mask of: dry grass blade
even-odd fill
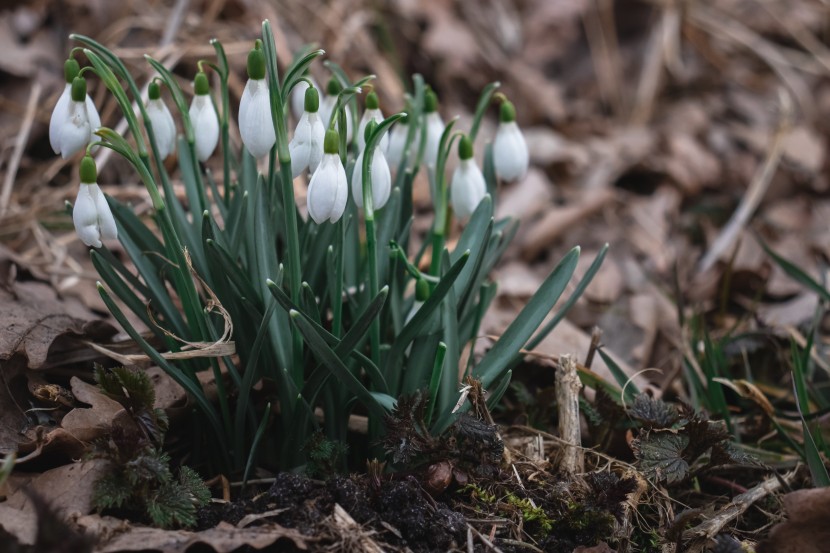
[[[793,106],[791,96],[782,88],[779,92],[780,115],[778,126],[764,162],[756,174],[737,208],[726,225],[711,245],[709,249],[698,264],[698,272],[702,273],[711,268],[714,264],[735,242],[741,231],[746,225],[763,198],[778,166],[783,152],[785,139],[791,130],[793,121]]]
[[[0,194],[0,219],[4,216],[7,210],[11,194],[12,186],[15,180],[20,163],[23,156],[25,146],[29,137],[35,117],[36,111],[42,90],[42,86],[39,82],[35,82],[30,93],[22,123],[16,138],[15,143],[14,150],[11,157]]]

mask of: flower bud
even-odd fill
[[[358,148],[361,152],[365,147],[365,130],[370,121],[374,121],[379,124],[383,121],[384,117],[379,107],[379,101],[377,95],[373,90],[366,95],[365,110],[358,126]],[[384,134],[379,145],[379,149],[385,152],[388,146],[388,135]]]
[[[375,210],[381,209],[387,202],[391,193],[391,176],[388,164],[382,150],[378,146],[374,151],[370,167],[372,191],[372,203]],[[352,182],[352,194],[354,201],[358,208],[363,208],[363,162],[365,149],[358,156],[353,171]],[[367,139],[377,126],[376,122],[370,121],[365,131]]]
[[[73,207],[73,222],[79,237],[86,246],[98,248],[102,246],[101,239],[117,239],[117,229],[113,216],[106,199],[97,184],[97,170],[93,159],[89,156],[85,156],[81,162],[80,173],[81,182],[77,198]]]
[[[254,157],[258,159],[268,154],[275,143],[276,137],[272,116],[269,89],[265,76],[265,61],[261,46],[261,41],[257,39],[255,48],[249,52],[247,68],[249,77],[240,101],[238,122],[241,136],[244,145]]]
[[[300,118],[289,146],[293,179],[307,169],[314,173],[318,167],[323,156],[323,144],[326,132],[325,128],[318,114],[319,101],[318,93],[315,88],[311,87],[305,91],[305,110]]]
[[[71,58],[64,63],[65,87],[54,108],[51,116],[49,128],[49,139],[54,152],[66,159],[96,139],[93,133],[101,127],[101,122],[99,114],[92,100],[86,93],[86,81],[80,76],[80,69],[77,61]],[[77,99],[73,101],[73,91]]]
[[[470,217],[486,194],[486,184],[482,173],[473,158],[473,146],[469,136],[465,135],[460,140],[458,149],[460,161],[453,174],[451,185],[451,204],[457,216],[463,219]]]
[[[161,98],[160,86],[156,81],[152,81],[148,87],[148,100],[146,106],[147,116],[150,122],[161,159],[165,159],[175,151],[176,139],[176,124],[170,111],[164,102]]]
[[[500,122],[493,147],[493,156],[494,166],[497,176],[504,181],[513,181],[522,179],[527,172],[529,164],[529,152],[524,138],[515,120],[515,109],[512,103],[506,100],[500,106]]]
[[[219,135],[219,122],[218,115],[209,94],[209,84],[206,74],[200,70],[194,80],[194,87],[195,93],[189,111],[189,115],[194,132],[197,157],[202,162],[206,161],[213,153],[218,143]]]
[[[344,213],[348,194],[348,186],[346,173],[337,151],[339,147],[339,137],[337,131],[327,130],[324,141],[324,154],[319,166],[312,176],[307,193],[307,205],[309,215],[318,225],[328,220],[333,223],[338,221]]]

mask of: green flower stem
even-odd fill
[[[342,314],[343,306],[342,295],[344,271],[344,246],[346,233],[345,228],[346,227],[345,218],[341,217],[341,219],[336,223],[338,227],[337,232],[336,247],[332,253],[336,256],[334,260],[334,276],[333,283],[331,287],[332,323],[332,333],[335,337],[340,338],[342,333]]]
[[[288,255],[287,264],[289,284],[292,300],[296,305],[300,305],[302,279],[301,266],[300,245],[292,177],[291,162],[285,117],[281,97],[281,91],[273,34],[269,20],[262,22],[262,35],[268,73],[272,119],[275,130],[277,155],[280,167],[283,209],[286,231],[287,251]],[[296,326],[292,325],[293,362],[291,375],[297,387],[302,387],[303,375],[302,355],[303,349],[303,341],[302,336]]]
[[[440,276],[441,254],[444,248],[446,234],[449,227],[448,190],[445,173],[446,162],[455,140],[460,134],[452,135],[452,129],[458,118],[454,118],[446,125],[439,144],[439,153],[436,165],[436,178],[435,217],[432,235],[432,253],[429,274],[436,277]]]

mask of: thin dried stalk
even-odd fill
[[[559,417],[559,434],[564,443],[563,450],[563,455],[560,462],[560,470],[568,474],[578,474],[584,472],[584,455],[581,446],[581,441],[578,397],[582,385],[578,375],[576,363],[572,355],[562,355],[556,370],[555,383]]]

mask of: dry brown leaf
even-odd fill
[[[553,199],[553,186],[545,174],[537,169],[531,168],[525,178],[518,182],[501,189],[497,203],[495,216],[497,220],[509,216],[521,221],[527,221],[548,208]]]
[[[108,461],[100,459],[93,459],[86,461],[74,463],[49,470],[33,478],[25,484],[27,489],[38,492],[57,511],[66,515],[74,513],[87,514],[92,511],[92,494],[93,486],[98,477],[103,474],[109,465]],[[14,482],[10,480],[9,487],[10,491],[5,504],[11,507],[26,509],[31,505],[29,498],[23,492],[20,486],[15,486]]]
[[[253,527],[239,528],[222,521],[217,527],[198,532],[180,530],[168,530],[139,526],[135,526],[122,533],[116,535],[105,543],[98,543],[97,553],[108,553],[142,551],[157,551],[161,553],[180,553],[195,544],[204,544],[210,547],[217,553],[230,553],[244,546],[260,549],[270,546],[281,540],[289,540],[296,549],[308,550],[308,543],[314,540],[293,529],[285,528],[276,524],[269,524]]]
[[[757,546],[757,553],[823,553],[827,551],[827,545],[830,541],[830,527],[827,523],[830,518],[830,488],[819,488],[799,490],[787,494],[782,497],[783,504],[788,518],[774,526],[770,532],[769,537]]]
[[[90,408],[80,407],[76,408],[65,415],[61,421],[61,427],[74,437],[83,442],[89,442],[102,435],[110,425],[117,413],[123,409],[120,404],[104,395],[96,386],[87,383],[73,376],[70,382],[73,394],[77,400],[91,406]]]
[[[3,324],[0,330],[0,361],[5,361],[17,354],[23,355],[28,361],[28,368],[39,368],[44,364],[50,351],[54,352],[61,349],[62,344],[55,344],[59,339],[84,338],[96,340],[107,340],[117,331],[109,324],[98,319],[75,302],[61,302],[50,285],[34,282],[20,282],[12,284],[10,289],[0,289],[0,303],[3,307]]]
[[[668,154],[665,163],[665,170],[672,179],[679,184],[687,196],[697,195],[703,187],[717,182],[721,175],[721,167],[719,159],[709,151],[696,139],[691,135],[684,132],[676,132],[670,134],[668,138]]]

